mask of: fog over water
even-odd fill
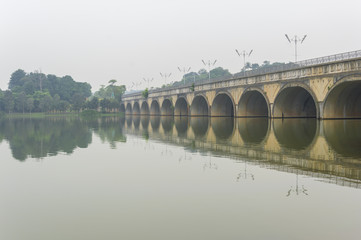
[[[299,46],[299,60],[323,56],[360,49],[361,35],[359,30],[361,2],[357,0],[335,1],[287,1],[283,0],[267,1],[246,1],[232,0],[216,1],[190,0],[174,1],[156,0],[152,1],[140,0],[125,1],[105,0],[101,1],[69,0],[2,0],[0,10],[0,89],[6,89],[11,73],[20,68],[28,72],[40,69],[44,73],[61,76],[70,75],[77,81],[91,83],[93,92],[111,79],[117,79],[119,83],[130,86],[132,82],[140,82],[144,78],[155,78],[151,85],[160,86],[163,82],[158,72],[173,73],[169,81],[181,80],[181,74],[176,67],[191,67],[194,72],[203,67],[201,60],[218,60],[217,65],[227,69],[234,73],[241,69],[242,59],[235,53],[235,49],[244,50],[254,50],[248,61],[261,63],[265,60],[284,62],[294,61],[294,47],[286,41],[284,34],[304,36],[308,35],[303,44]]]

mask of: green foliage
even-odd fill
[[[190,89],[193,93],[195,89],[195,83],[192,83],[191,87],[190,88]]]
[[[142,93],[143,98],[147,99],[149,94],[148,88],[146,88]]]
[[[100,116],[101,114],[95,110],[85,110],[81,112],[81,116],[85,118],[96,118]]]

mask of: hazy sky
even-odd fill
[[[284,35],[308,35],[303,44],[299,46],[299,60],[317,57],[361,49],[361,0],[297,0],[252,0],[123,0],[0,0],[0,89],[6,89],[11,73],[20,68],[28,72],[38,69],[47,74],[54,74],[58,76],[70,75],[77,81],[91,83],[93,92],[97,90],[101,84],[107,84],[110,79],[115,79],[129,87],[132,82],[141,82],[143,78],[154,78],[152,85],[158,86],[164,83],[159,73],[173,73],[169,81],[180,80],[182,75],[176,67],[188,66],[197,71],[203,67],[201,60],[218,60],[217,65],[228,69],[233,73],[240,71],[244,61],[236,54],[235,49],[244,50],[254,50],[248,61],[261,63],[265,60],[284,62],[294,61],[293,45],[289,44]]]

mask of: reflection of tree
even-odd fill
[[[126,137],[123,132],[123,127],[124,119],[123,122],[120,118],[116,117],[106,117],[97,120],[96,123],[99,126],[96,128],[94,128],[94,133],[100,138],[102,142],[109,142],[111,146],[111,148],[115,149],[116,147],[116,143],[119,142],[126,142]]]
[[[29,156],[35,158],[42,158],[48,156],[57,155],[58,152],[72,153],[74,149],[78,147],[85,149],[92,140],[92,137],[88,127],[79,120],[74,118],[70,119],[60,118],[53,118],[51,119],[16,119],[4,120],[0,122],[0,135],[4,135],[4,138],[8,140],[14,158],[22,161],[28,158]]]

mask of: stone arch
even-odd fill
[[[160,107],[158,100],[153,100],[151,103],[150,111],[150,115],[155,115],[159,116],[161,114]]]
[[[164,116],[173,116],[174,109],[173,104],[171,100],[172,99],[165,98],[162,103],[161,110],[161,115]]]
[[[237,116],[240,117],[269,117],[270,115],[269,101],[267,97],[261,89],[255,88],[247,88],[242,94],[240,98],[238,103],[238,107]]]
[[[185,97],[181,96],[180,98],[179,96],[175,104],[174,111],[174,115],[177,116],[187,116],[189,113],[189,105],[187,99]]]
[[[140,113],[142,115],[149,115],[149,107],[147,101],[143,101],[141,106]]]
[[[323,118],[337,118],[341,119],[352,118],[361,118],[361,75],[349,75],[339,80],[329,91],[325,98],[323,108]]]
[[[133,106],[133,110],[132,114],[135,115],[139,115],[140,113],[140,107],[138,102],[134,102]]]
[[[132,107],[131,103],[127,103],[126,108],[126,114],[132,114]]]
[[[292,83],[286,85],[280,89],[275,99],[273,107],[273,117],[278,118],[315,118],[319,117],[319,110],[318,103],[314,94],[310,88],[306,85],[301,83]]]
[[[121,113],[125,113],[126,112],[126,108],[124,103],[121,103],[120,106],[120,111]]]
[[[207,99],[203,94],[199,94],[194,97],[190,108],[190,115],[195,116],[208,116],[209,114],[209,104]]]
[[[233,98],[228,92],[219,92],[215,97],[213,100],[211,108],[211,116],[212,116],[233,117],[235,114],[235,106]]]

